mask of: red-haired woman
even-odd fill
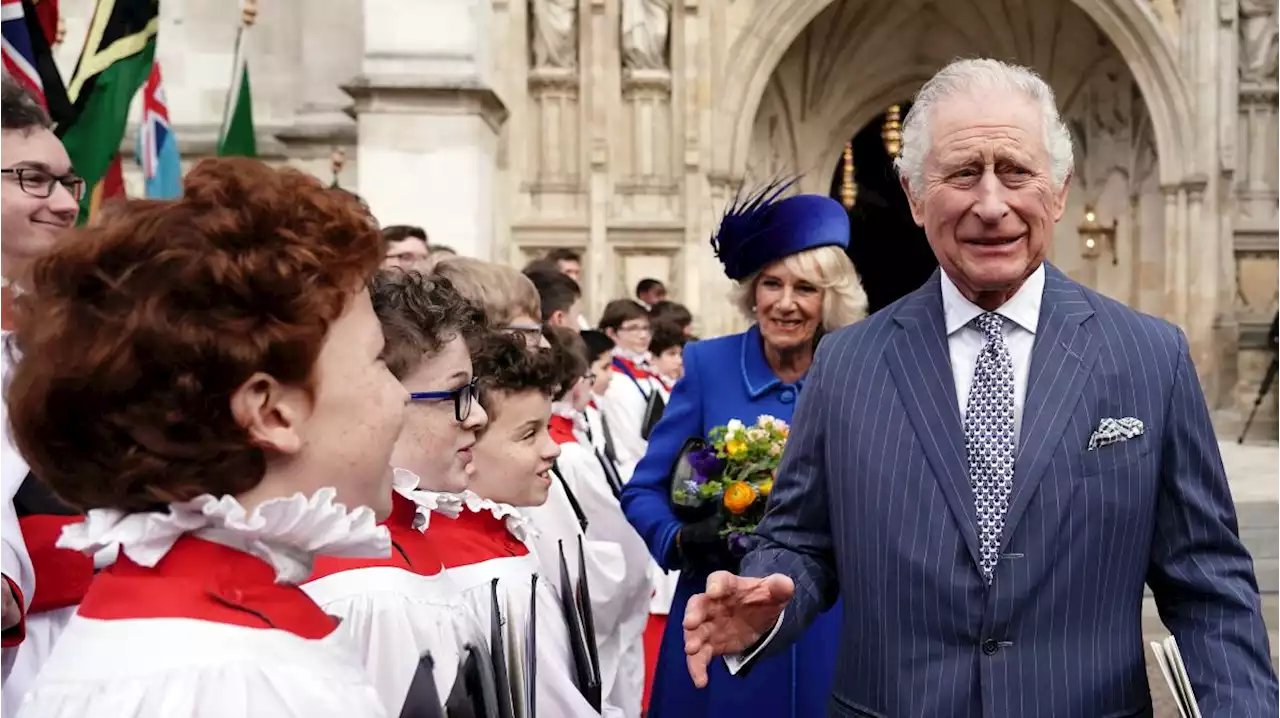
[[[34,267],[32,293],[24,295],[16,349],[20,354],[7,401],[17,446],[33,469],[63,500],[87,512],[84,522],[65,528],[58,546],[88,552],[118,547],[118,560],[98,575],[21,705],[20,717],[93,717],[381,716],[385,713],[363,670],[331,637],[336,624],[296,584],[309,576],[316,555],[385,556],[391,551],[387,530],[376,522],[391,507],[389,459],[408,396],[380,359],[384,340],[365,285],[383,257],[378,232],[357,202],[294,170],[275,170],[251,160],[215,160],[193,168],[177,201],[129,203],[60,245]]]

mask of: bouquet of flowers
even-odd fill
[[[674,476],[671,491],[673,503],[680,507],[697,508],[713,506],[722,516],[724,523],[720,533],[734,553],[741,555],[747,548],[747,536],[753,533],[764,514],[767,498],[771,492],[776,470],[789,434],[789,427],[786,422],[768,415],[761,415],[753,426],[748,426],[736,419],[710,430],[707,442],[687,453],[688,469]]]

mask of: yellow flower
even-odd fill
[[[738,439],[734,439],[727,442],[725,449],[729,458],[739,458],[748,452],[748,446],[745,441]]]
[[[769,478],[759,483],[756,487],[761,496],[768,497],[771,492],[773,484],[773,479]]]
[[[735,514],[741,514],[754,503],[757,495],[756,489],[746,482],[736,480],[725,489],[723,500],[724,506],[731,512]]]

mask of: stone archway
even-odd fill
[[[940,18],[962,5],[971,6],[966,26],[973,31],[963,51],[1010,58],[1036,67],[1034,54],[1038,38],[1025,36],[1025,28],[1013,27],[1013,34],[984,33],[982,24],[991,25],[1002,19],[984,11],[982,0],[941,3],[931,0],[885,2],[881,0],[775,0],[756,4],[740,22],[753,30],[740,33],[726,56],[732,57],[714,107],[718,126],[733,128],[726,139],[712,147],[712,176],[739,179],[746,175],[755,119],[767,89],[784,55],[823,12],[831,9],[864,13],[866,26],[875,27],[876,36],[867,36],[872,43],[894,37],[894,29],[913,25],[931,16]],[[1178,70],[1173,45],[1152,10],[1137,0],[1063,0],[1082,11],[1118,51],[1134,77],[1149,110],[1156,151],[1160,158],[1159,181],[1166,186],[1181,183],[1193,172],[1191,152],[1192,115],[1188,92]],[[935,48],[914,47],[907,52],[890,53],[898,62],[885,73],[866,72],[864,122],[877,113],[877,108],[911,92],[948,59],[934,56]],[[1026,1],[1020,4],[1006,4],[994,9],[1030,18],[1042,14],[1042,3]],[[857,128],[859,118],[849,117],[849,124]],[[851,45],[851,37],[840,40]]]
[[[1158,314],[1166,310],[1166,233],[1178,220],[1167,216],[1162,187],[1166,174],[1181,172],[1183,154],[1180,143],[1169,140],[1171,160],[1160,154],[1160,124],[1131,67],[1118,48],[1081,6],[1083,0],[1036,0],[1035,6],[989,0],[959,0],[947,3],[847,0],[822,7],[811,23],[801,31],[771,69],[752,118],[745,152],[733,147],[733,175],[750,184],[781,175],[800,175],[800,191],[827,193],[830,174],[847,140],[889,105],[906,101],[935,70],[954,57],[982,55],[1000,57],[1033,67],[1054,87],[1063,116],[1073,130],[1077,161],[1066,217],[1058,226],[1050,258],[1075,278],[1135,307]],[[1116,244],[1097,260],[1083,257],[1077,229],[1090,206],[1104,222],[1119,221]],[[893,238],[856,238],[852,241],[889,241]]]

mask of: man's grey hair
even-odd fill
[[[0,79],[0,129],[9,130],[27,131],[38,128],[51,129],[51,122],[48,114],[27,89],[6,71]]]
[[[1043,121],[1044,146],[1051,158],[1051,176],[1055,188],[1062,187],[1074,165],[1073,150],[1071,136],[1058,111],[1053,90],[1032,69],[992,59],[960,59],[949,64],[928,80],[918,93],[904,121],[901,152],[893,162],[900,176],[905,178],[913,195],[924,189],[924,161],[932,142],[929,124],[936,106],[943,100],[971,93],[986,101],[988,95],[1016,93],[1039,104]]]

